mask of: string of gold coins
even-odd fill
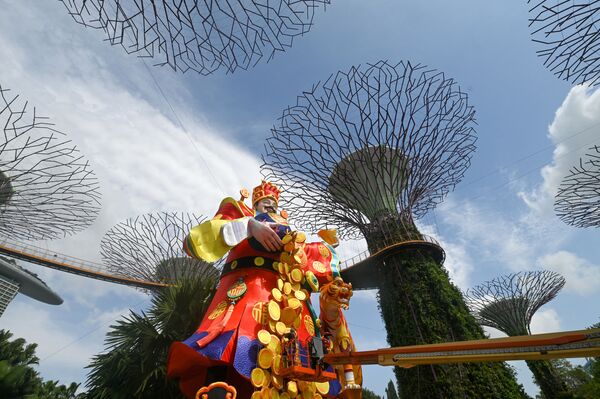
[[[291,232],[282,237],[283,247],[279,262],[273,262],[273,267],[279,274],[276,287],[272,289],[271,297],[267,305],[267,316],[264,320],[263,327],[258,333],[259,342],[264,346],[259,352],[257,361],[258,365],[251,373],[251,381],[256,390],[250,399],[321,399],[329,390],[329,383],[299,380],[295,378],[285,378],[282,374],[283,369],[296,365],[301,365],[297,336],[296,332],[303,322],[311,335],[314,335],[314,326],[312,318],[306,314],[302,321],[303,302],[310,299],[310,292],[302,286],[308,285],[312,292],[317,292],[319,287],[316,277],[311,271],[304,272],[303,267],[308,262],[304,250],[306,238],[305,234],[301,232]],[[311,367],[305,364],[304,367]]]

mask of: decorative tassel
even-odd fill
[[[225,313],[221,321],[210,329],[208,334],[204,337],[196,342],[200,348],[202,348],[211,342],[215,338],[220,335],[230,318],[233,312],[235,304],[236,303],[232,302]]]

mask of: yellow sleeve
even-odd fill
[[[215,262],[224,256],[232,247],[227,245],[224,241],[221,234],[221,230],[224,225],[231,222],[231,220],[220,220],[214,219],[205,222],[191,229],[186,239],[186,246],[191,256],[209,262]]]

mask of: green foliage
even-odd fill
[[[526,361],[528,367],[532,372],[534,376],[534,381],[540,388],[541,392],[543,392],[546,399],[562,399],[573,398],[572,389],[569,388],[562,377],[555,368],[551,361],[543,360],[530,361]]]
[[[362,398],[365,399],[383,399],[378,395],[376,394],[372,391],[367,388],[363,387],[362,390]]]
[[[394,385],[392,381],[390,380],[386,388],[386,398],[389,399],[399,399]]]
[[[87,382],[89,399],[182,398],[176,383],[166,379],[166,366],[168,351],[171,343],[185,339],[194,332],[206,311],[214,292],[214,279],[199,278],[182,281],[177,285],[162,290],[154,296],[149,312],[140,314],[132,312],[112,326],[106,337],[106,351],[94,357],[91,364]]]
[[[559,376],[567,384],[570,393],[559,397],[562,398],[584,399],[595,399],[600,398],[600,364],[597,359],[589,359],[588,363],[584,366],[574,366],[566,360],[553,360],[552,363]],[[548,396],[542,392],[535,398],[540,399],[548,399]]]
[[[68,387],[60,384],[56,381],[43,381],[33,367],[38,364],[39,360],[35,353],[37,346],[36,344],[26,344],[25,340],[21,338],[15,339],[11,341],[12,333],[5,330],[0,330],[0,397],[8,399],[83,399],[83,394],[76,395],[79,384],[71,383]]]
[[[382,270],[383,276],[379,294],[379,306],[386,326],[388,343],[392,346],[399,346],[486,338],[483,331],[469,312],[461,293],[450,281],[446,271],[431,258],[414,254],[397,254],[386,260]],[[456,398],[492,398],[503,399],[527,397],[522,387],[516,382],[514,371],[505,364],[497,363],[481,363],[417,366],[408,369],[394,368],[398,382],[400,398],[433,398],[447,399]]]

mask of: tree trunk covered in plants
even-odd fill
[[[381,269],[381,284],[379,292],[379,306],[386,327],[388,343],[392,346],[400,346],[486,338],[483,331],[469,311],[459,290],[450,282],[446,271],[430,257],[412,252],[404,254],[397,254],[387,258]],[[419,366],[407,369],[396,367],[395,372],[400,390],[399,395],[401,399],[430,399],[475,398],[504,399],[528,397],[517,382],[513,370],[503,363],[464,363],[466,364]],[[386,245],[367,237],[370,250],[375,251]],[[411,237],[417,231],[414,227],[406,230]],[[399,228],[404,230],[403,224],[398,224]],[[402,235],[401,230],[393,236]]]
[[[550,361],[543,360],[529,360],[531,361],[526,361],[527,365],[534,375],[535,380],[541,391],[546,399],[565,399],[574,397],[564,381],[563,382]]]

